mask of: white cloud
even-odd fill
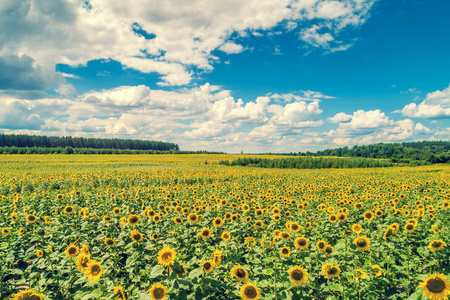
[[[450,117],[450,86],[445,89],[441,91],[437,91],[427,94],[424,100],[420,104],[412,103],[407,105],[400,111],[394,111],[397,112],[401,112],[405,116],[417,118],[435,118]]]
[[[342,112],[341,112],[339,113],[338,113],[334,116],[330,118],[328,118],[328,121],[332,123],[336,123],[345,122],[350,121],[348,120],[352,119],[352,115],[349,115]]]
[[[25,62],[28,70],[33,72],[20,72],[7,84],[7,88],[42,88],[49,85],[60,86],[61,75],[73,79],[69,74],[55,74],[55,64],[67,64],[71,66],[85,65],[89,61],[96,59],[113,59],[128,67],[147,73],[155,72],[162,75],[160,85],[184,85],[190,83],[195,74],[190,71],[194,65],[198,70],[212,70],[216,58],[210,53],[218,49],[230,54],[243,52],[245,47],[230,40],[235,32],[240,38],[269,34],[277,27],[278,32],[294,30],[301,32],[302,39],[313,46],[331,49],[346,48],[338,39],[339,32],[346,27],[357,27],[364,23],[375,0],[348,0],[344,2],[325,0],[310,0],[250,1],[226,0],[213,1],[199,0],[184,2],[176,0],[157,1],[135,0],[125,1],[91,0],[89,2],[70,0],[53,1],[49,0],[2,0],[0,4],[0,58],[6,59],[11,56],[29,60]],[[44,76],[35,76],[29,80],[20,81],[19,76],[34,73]],[[309,26],[310,22],[320,25]]]
[[[141,85],[137,86],[124,86],[105,91],[85,93],[83,96],[84,101],[88,103],[117,106],[139,106],[144,104],[148,102],[150,95],[150,89],[146,86]]]

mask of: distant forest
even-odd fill
[[[219,164],[231,166],[250,166],[264,168],[282,168],[305,169],[339,168],[365,168],[388,167],[393,166],[393,163],[388,160],[381,160],[362,158],[325,158],[321,157],[315,158],[311,157],[279,158],[272,159],[253,157],[246,158],[239,158],[231,161],[225,160],[220,161]]]
[[[382,143],[360,146],[356,145],[350,148],[346,147],[331,149],[320,151],[314,153],[310,152],[300,153],[293,155],[306,156],[326,156],[349,157],[380,158],[391,159],[392,162],[397,163],[405,163],[415,165],[419,165],[441,163],[450,163],[450,142],[446,141],[422,141],[420,142],[386,143]]]
[[[94,138],[72,137],[68,136],[62,137],[50,136],[20,135],[10,134],[12,135],[0,134],[0,147],[15,147],[22,148],[26,147],[31,148],[82,148],[86,149],[90,148],[95,149],[119,149],[136,150],[179,151],[179,147],[177,144],[157,141],[150,141],[127,139],[110,139]]]

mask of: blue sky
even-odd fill
[[[0,59],[0,132],[54,135],[131,138],[168,141],[178,143],[181,149],[238,152],[293,152],[384,142],[450,139],[450,38],[448,34],[450,1],[325,0],[241,1],[153,1],[135,0],[121,3],[104,0],[78,1],[27,1],[5,0],[0,5]]]

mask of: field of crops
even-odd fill
[[[298,170],[222,166],[216,163],[221,160],[231,160],[241,155],[1,155],[0,163],[0,299],[261,299],[446,299],[450,292],[450,281],[444,276],[449,274],[450,234],[450,165],[399,168]]]

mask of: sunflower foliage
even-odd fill
[[[0,155],[0,299],[245,299],[445,299],[450,294],[449,267],[450,205],[450,167],[445,165],[434,166],[355,169],[290,170],[222,166],[217,162],[237,158],[232,155],[179,154],[175,155],[150,155],[72,156],[40,155]]]

